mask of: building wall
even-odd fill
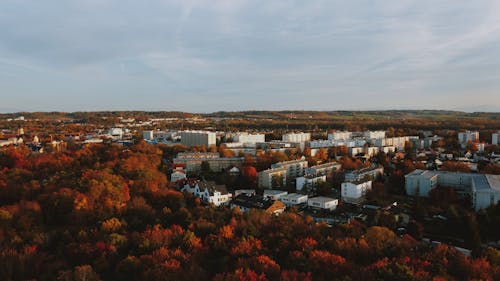
[[[498,133],[493,133],[492,136],[492,144],[496,145],[500,145],[500,132],[496,132]]]
[[[372,181],[365,181],[367,182],[359,183],[345,182],[341,184],[341,195],[343,200],[346,201],[353,200],[351,199],[358,200],[365,197],[365,195],[368,190],[371,190],[372,186]],[[346,199],[348,200],[344,200],[344,198]]]
[[[285,142],[304,142],[309,141],[311,140],[311,136],[310,133],[288,133],[290,134],[285,134],[282,136],[282,140]]]
[[[202,131],[182,131],[180,135],[181,135],[181,143],[184,145],[188,146],[203,145],[207,147],[209,147],[212,145],[216,145],[216,135],[214,132]]]

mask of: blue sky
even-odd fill
[[[424,109],[443,109],[473,111],[500,111],[500,1],[424,1],[381,1],[369,0],[337,1],[210,1],[54,0],[2,0],[0,7],[0,112],[26,111],[159,110],[177,110],[195,112],[230,111],[252,109],[275,110],[288,109],[309,110]]]

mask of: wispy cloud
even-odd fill
[[[500,51],[500,1],[412,1],[244,1],[236,0],[212,1],[204,0],[174,1],[154,0],[146,2],[109,0],[39,1],[30,0],[20,1],[7,0],[0,3],[0,26],[7,27],[0,29],[0,78],[2,103],[11,108],[43,110],[128,109],[173,109],[193,111],[206,111],[257,108],[343,109],[390,108],[486,108],[500,110]]]

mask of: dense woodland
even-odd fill
[[[130,147],[111,145],[97,145],[55,153],[33,154],[23,147],[6,149],[0,153],[0,280],[500,280],[500,251],[489,247],[469,258],[450,246],[425,244],[412,235],[397,236],[391,229],[379,225],[366,226],[356,222],[332,226],[314,223],[310,217],[300,216],[293,210],[278,216],[271,216],[261,211],[241,212],[237,209],[201,205],[199,199],[176,191],[167,181],[163,159],[168,152],[142,142]],[[499,223],[500,210],[498,206],[487,212],[483,231],[495,236],[495,225]],[[362,165],[350,160],[342,165]]]

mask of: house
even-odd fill
[[[231,209],[232,208],[238,207],[242,212],[246,212],[252,209],[256,209],[265,211],[267,213],[277,215],[283,213],[286,207],[282,202],[276,200],[272,200],[268,198],[262,196],[246,194],[240,194],[231,200],[230,205]]]
[[[310,207],[320,209],[328,210],[332,211],[335,210],[338,205],[339,201],[338,199],[327,197],[320,196],[316,197],[313,197],[308,199],[306,204]]]
[[[217,185],[213,182],[191,181],[186,181],[184,187],[180,190],[183,192],[187,192],[191,193],[195,196],[200,198],[204,203],[209,204],[213,204],[217,206],[228,204],[232,197],[232,194],[228,192],[224,185]]]
[[[282,197],[287,195],[288,193],[287,191],[277,190],[267,189],[263,191],[263,196],[268,198],[272,200],[278,200]]]
[[[348,182],[343,182],[341,185],[341,199],[345,202],[356,204],[360,203],[364,199],[366,192],[372,188],[372,180],[355,180]]]
[[[291,193],[281,197],[279,200],[285,204],[287,206],[294,206],[298,205],[305,204],[307,203],[308,195],[303,194]]]

